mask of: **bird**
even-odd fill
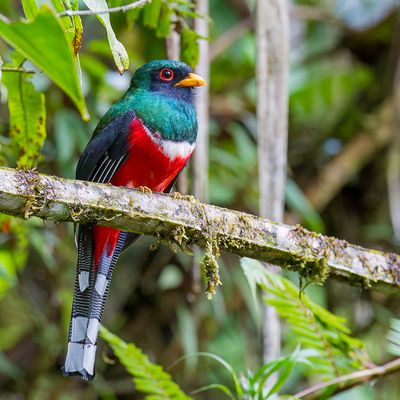
[[[78,162],[76,172],[76,179],[132,188],[146,188],[156,192],[170,192],[179,174],[192,156],[196,143],[198,125],[194,102],[195,88],[206,85],[205,80],[192,72],[191,68],[183,62],[172,60],[153,60],[138,68],[132,78],[128,89],[121,99],[114,103],[100,120]],[[69,331],[66,357],[63,369],[64,376],[79,375],[84,381],[93,379],[98,332],[114,268],[122,251],[135,241],[140,235],[94,224],[81,224],[76,227],[75,236],[78,253],[72,312]]]

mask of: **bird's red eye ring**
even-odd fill
[[[174,78],[174,73],[171,69],[167,68],[162,68],[160,72],[160,76],[159,74],[161,80],[166,81],[168,82],[173,80]]]

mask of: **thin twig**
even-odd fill
[[[223,33],[215,40],[213,42],[210,47],[210,61],[211,61],[227,49],[234,43],[247,33],[252,28],[253,24],[253,17],[248,17],[237,24]]]
[[[324,166],[313,180],[305,191],[306,196],[310,202],[317,211],[323,210],[325,207],[347,182],[348,182],[371,160],[376,153],[386,146],[396,131],[395,116],[396,118],[395,103],[394,98],[388,98],[383,104],[379,106],[376,113],[367,120],[368,124],[365,128],[356,135],[343,148],[340,153]]]
[[[36,72],[32,70],[28,70],[21,68],[4,67],[0,69],[2,70],[0,71],[7,72],[15,72],[22,73],[33,74]]]
[[[120,12],[125,12],[129,10],[144,6],[147,3],[151,2],[153,0],[139,0],[132,3],[122,6],[115,7],[104,10],[97,11],[87,10],[67,10],[57,15],[61,16],[59,17],[66,16],[71,16],[78,15],[82,16],[93,15],[113,13]]]
[[[304,20],[319,21],[332,24],[342,28],[346,28],[344,22],[338,18],[335,17],[332,13],[328,11],[323,9],[322,7],[301,5],[301,6],[297,5],[295,6],[291,6],[290,11],[290,18],[298,20]]]
[[[333,393],[337,393],[352,387],[357,386],[369,382],[374,379],[380,377],[396,372],[400,370],[400,357],[381,366],[378,366],[368,369],[351,373],[340,377],[335,378],[329,381],[320,383],[295,394],[294,397],[299,398],[305,398],[333,385],[344,383],[339,389]]]
[[[210,61],[214,59],[253,28],[254,21],[252,16],[249,16],[230,28],[213,41],[210,47]],[[344,28],[345,27],[343,22],[328,11],[323,10],[319,7],[313,6],[295,6],[291,5],[289,12],[291,20],[319,21],[339,26]]]

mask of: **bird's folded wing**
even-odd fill
[[[77,168],[76,178],[80,180],[87,180],[95,182],[104,183],[110,182],[112,178],[128,155],[129,147],[128,139],[130,132],[130,125],[136,115],[132,110],[118,115],[113,119],[104,127],[93,136],[82,155],[78,163]]]

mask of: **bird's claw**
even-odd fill
[[[136,188],[138,189],[137,190],[141,191],[143,193],[152,194],[152,190],[149,188],[145,186],[140,186]]]
[[[173,198],[176,199],[180,199],[182,198],[182,194],[178,192],[174,192],[172,195]]]

